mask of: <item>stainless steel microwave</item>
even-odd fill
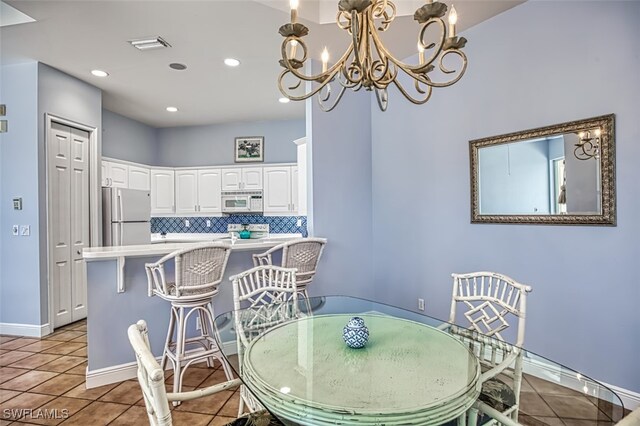
[[[263,195],[261,190],[256,191],[222,191],[222,212],[229,214],[259,214],[263,213]]]

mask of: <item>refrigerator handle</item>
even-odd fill
[[[120,221],[120,222],[124,220],[123,207],[120,191],[118,191],[117,196],[117,200],[118,216],[119,214],[118,221]]]

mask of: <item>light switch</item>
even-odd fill
[[[207,218],[206,223],[206,227],[209,228],[211,227],[211,220],[208,220]]]
[[[296,225],[297,227],[301,227],[302,225],[302,219],[297,219]]]
[[[14,210],[22,210],[22,198],[20,197],[16,197],[18,198],[13,198],[13,206]]]
[[[30,234],[30,225],[21,225],[20,228],[20,235],[23,236],[29,236]]]
[[[186,228],[190,227],[190,221],[187,219],[185,219],[184,224],[185,222],[185,227],[188,227]]]

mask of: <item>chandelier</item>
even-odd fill
[[[302,68],[309,57],[308,49],[303,39],[310,31],[304,24],[297,22],[298,0],[290,0],[291,22],[280,26],[279,33],[285,38],[281,46],[282,58],[279,62],[284,69],[278,77],[278,86],[283,95],[294,101],[300,101],[316,95],[321,108],[325,111],[330,111],[338,104],[346,89],[357,91],[363,88],[375,92],[378,105],[382,111],[386,110],[388,102],[388,86],[392,84],[413,104],[424,104],[429,100],[434,87],[446,87],[455,83],[463,76],[467,66],[467,57],[461,50],[468,41],[463,37],[457,38],[455,29],[457,14],[453,6],[448,15],[448,28],[443,19],[447,11],[447,4],[429,0],[414,13],[414,18],[421,26],[417,40],[418,64],[405,63],[392,55],[382,42],[379,33],[386,31],[396,16],[396,7],[391,0],[339,0],[336,20],[338,27],[348,33],[351,40],[350,45],[334,65],[329,66],[329,54],[325,46],[321,56],[322,70],[319,74],[306,75]],[[431,42],[426,41],[427,29],[432,26],[439,31],[439,38]],[[457,65],[451,69],[445,65],[445,59],[451,55]],[[436,64],[440,71],[440,78],[432,79]]]
[[[601,129],[599,127],[593,131],[593,137],[591,130],[578,133],[579,142],[575,144],[574,154],[577,159],[582,160],[588,160],[592,158],[599,159],[601,140]]]

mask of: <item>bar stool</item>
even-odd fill
[[[214,337],[214,312],[211,299],[219,292],[218,286],[223,278],[231,249],[231,245],[220,243],[209,243],[171,253],[156,262],[145,265],[148,281],[149,296],[156,295],[171,303],[171,316],[162,358],[161,367],[165,370],[167,359],[171,361],[174,371],[173,392],[180,392],[185,371],[192,363],[206,360],[208,367],[213,367],[215,358],[219,360],[222,365],[227,380],[233,380],[232,370],[224,358]],[[191,315],[195,315],[200,327],[200,334],[193,337],[187,337],[187,324]],[[164,266],[172,258],[175,262],[175,282],[167,282]],[[191,346],[200,346],[199,350],[186,350]],[[180,404],[175,400],[174,405]],[[174,330],[176,335],[174,340]]]

